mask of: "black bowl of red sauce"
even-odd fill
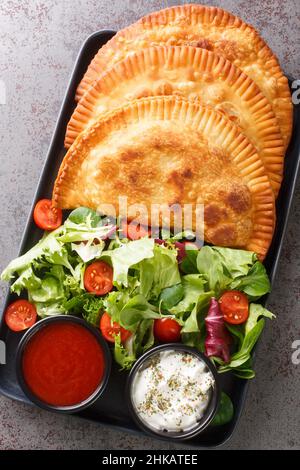
[[[47,410],[65,413],[72,413],[80,411],[93,403],[101,396],[105,389],[109,378],[111,367],[111,356],[109,348],[98,330],[81,319],[70,315],[58,315],[40,320],[25,333],[18,347],[16,362],[18,381],[23,391],[33,403]]]

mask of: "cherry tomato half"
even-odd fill
[[[157,340],[164,343],[169,342],[176,342],[180,341],[181,335],[180,337],[181,327],[177,321],[171,318],[163,318],[154,320],[154,335]]]
[[[51,200],[47,199],[43,199],[38,201],[34,209],[33,217],[35,222],[37,226],[43,230],[51,231],[59,227],[62,223],[62,209],[53,207]]]
[[[225,321],[231,324],[240,324],[244,323],[247,319],[249,315],[249,302],[247,296],[243,293],[236,290],[227,291],[223,294],[219,300],[219,305]]]
[[[87,291],[100,296],[105,294],[112,290],[113,286],[113,271],[112,267],[103,261],[97,261],[92,263],[85,269],[84,278],[84,286]]]
[[[116,322],[112,322],[110,317],[107,312],[104,312],[100,320],[100,329],[103,336],[107,341],[115,343],[115,336],[119,334],[120,332],[121,338],[121,342],[123,343],[131,336],[131,332],[127,330],[122,327]]]
[[[146,226],[140,224],[136,224],[133,222],[128,222],[122,221],[121,224],[122,232],[123,236],[130,239],[131,240],[137,240],[144,237],[149,237],[149,228]]]
[[[24,330],[30,327],[35,323],[37,318],[37,314],[35,306],[25,299],[21,299],[14,302],[7,307],[5,314],[5,321],[8,327],[12,330],[16,332]]]

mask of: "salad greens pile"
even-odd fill
[[[203,351],[206,336],[205,321],[211,297],[219,298],[225,290],[237,289],[247,294],[250,303],[250,312],[247,322],[242,325],[225,325],[234,339],[234,348],[230,362],[224,363],[219,357],[212,358],[218,366],[220,372],[232,371],[242,378],[250,378],[254,376],[251,364],[251,352],[264,326],[264,317],[272,318],[273,314],[255,302],[271,289],[265,268],[254,253],[242,250],[207,246],[197,249],[186,250],[186,255],[179,266],[177,256],[176,237],[169,237],[159,244],[153,239],[147,238],[132,241],[120,238],[115,226],[92,210],[85,208],[78,208],[72,212],[61,227],[46,235],[27,253],[11,262],[1,275],[2,280],[12,281],[11,290],[19,296],[23,290],[27,291],[29,301],[35,304],[39,317],[61,314],[81,315],[88,322],[99,328],[100,316],[106,311],[114,322],[133,333],[123,345],[119,334],[115,339],[115,359],[122,368],[129,369],[137,357],[154,344],[153,325],[154,320],[167,316],[175,318],[182,327],[181,336],[184,343]],[[114,289],[104,296],[99,296],[86,292],[83,281],[84,272],[87,265],[96,259],[105,261],[113,267],[113,279]]]

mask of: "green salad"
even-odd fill
[[[235,249],[207,246],[197,249],[195,245],[184,251],[184,255],[179,260],[178,251],[178,239],[184,238],[184,234],[157,240],[146,237],[135,240],[120,237],[120,232],[94,211],[86,208],[80,208],[73,211],[61,227],[47,234],[27,253],[11,262],[1,275],[2,280],[12,281],[10,290],[18,295],[27,291],[28,299],[35,307],[38,316],[42,318],[53,315],[79,315],[99,329],[102,315],[108,315],[111,323],[119,326],[113,336],[115,361],[124,369],[129,369],[138,356],[153,346],[157,338],[168,338],[168,334],[154,334],[155,320],[174,319],[179,328],[181,342],[207,353],[216,364],[220,373],[230,371],[242,378],[251,378],[255,376],[251,364],[251,352],[264,326],[264,317],[272,318],[273,314],[258,303],[258,299],[270,291],[270,283],[263,264],[259,262],[255,253]],[[97,260],[107,264],[112,273],[112,282],[108,292],[100,295],[87,291],[84,279],[86,270]],[[243,295],[247,302],[247,317],[244,322],[224,321],[224,316],[215,310],[227,291]],[[114,238],[110,235],[115,231]],[[127,334],[122,336],[125,329]]]
[[[38,317],[42,318],[55,315],[73,315],[80,316],[95,327],[100,329],[104,338],[113,344],[115,360],[122,369],[130,369],[137,358],[156,343],[180,341],[205,353],[215,364],[219,373],[230,372],[243,379],[253,378],[252,351],[264,327],[265,318],[273,319],[274,315],[259,303],[259,299],[270,291],[270,284],[265,268],[254,253],[248,251],[214,246],[202,246],[186,241],[194,234],[185,232],[174,236],[161,230],[159,239],[148,238],[148,227],[139,227],[138,236],[132,236],[128,226],[120,224],[121,229],[92,210],[82,207],[73,211],[62,225],[51,232],[45,232],[41,240],[25,254],[12,261],[2,273],[1,279],[12,283],[9,290],[22,298],[9,305],[5,313],[6,324],[14,331],[20,331],[32,325]],[[222,391],[221,403],[212,425],[220,425],[232,420],[233,406],[229,397]]]
[[[175,237],[168,235],[159,240],[146,237],[135,240],[120,237],[122,232],[92,210],[85,208],[75,209],[60,227],[48,233],[27,253],[11,262],[1,275],[2,280],[11,281],[11,291],[17,295],[26,292],[30,303],[35,306],[38,317],[73,314],[81,316],[98,329],[104,315],[109,318],[113,331],[110,338],[114,343],[114,358],[121,368],[129,370],[138,356],[153,346],[157,340],[168,339],[168,331],[156,329],[156,323],[168,319],[176,322],[180,333],[179,338],[184,343],[206,353],[215,363],[220,373],[231,371],[241,378],[251,378],[255,375],[251,365],[251,352],[264,326],[264,317],[272,318],[273,314],[258,303],[259,299],[270,291],[270,283],[265,268],[254,253],[242,250],[210,246],[203,246],[200,250],[194,245],[186,246],[180,258],[179,253],[183,246],[184,233]],[[112,276],[111,286],[104,282],[100,292],[88,290],[85,276],[89,267],[92,273],[95,260],[108,268],[103,270]],[[232,313],[226,297],[229,291],[233,303],[237,302],[236,313]],[[165,324],[172,330],[171,322]],[[240,307],[240,298],[244,303]]]

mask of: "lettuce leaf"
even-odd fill
[[[175,248],[171,249],[164,246],[155,244],[153,248],[153,256],[149,259],[144,259],[137,267],[140,272],[140,291],[146,298],[157,299],[161,295],[162,290],[180,283],[181,282],[177,259],[177,252]]]
[[[75,209],[69,214],[68,220],[77,225],[84,224],[90,227],[96,227],[102,224],[101,221],[102,221],[101,217],[96,211],[86,207],[80,207]]]
[[[204,293],[206,281],[201,275],[197,274],[189,274],[182,277],[183,297],[181,301],[176,305],[169,310],[173,314],[178,314],[186,312],[191,312],[198,300],[200,295]]]
[[[179,283],[172,286],[162,289],[159,299],[161,309],[169,310],[181,301],[184,295],[184,289],[182,283]]]
[[[65,301],[63,304],[63,307],[66,312],[78,315],[82,315],[85,320],[95,326],[99,328],[100,318],[104,310],[103,298],[86,292]]]
[[[218,247],[204,246],[199,252],[197,258],[197,267],[199,272],[204,276],[208,283],[209,288],[215,292],[215,296],[219,297],[224,290],[231,289],[235,289],[243,291],[249,296],[250,300],[255,300],[269,292],[270,292],[270,283],[264,265],[258,261],[255,253],[242,250]]]
[[[162,318],[157,308],[148,302],[142,295],[138,294],[127,302],[120,311],[119,322],[121,326],[128,330],[132,331],[136,331],[139,323],[140,322],[147,319],[155,319]]]
[[[124,285],[126,288],[128,285],[128,272],[131,267],[137,264],[141,261],[148,258],[152,258],[154,255],[153,251],[154,249],[154,240],[149,238],[144,238],[142,239],[123,244],[118,248],[104,252],[103,256],[110,258],[113,268],[114,272],[114,276],[113,280],[116,285]]]
[[[45,234],[39,242],[32,248],[23,255],[17,258],[10,262],[8,266],[4,270],[1,275],[1,279],[5,281],[9,281],[16,275],[21,275],[26,270],[35,262],[46,256],[50,258],[61,252],[62,246],[57,240],[57,236],[62,233],[64,227],[60,227],[49,234]]]
[[[138,325],[136,330],[123,346],[122,342],[119,334],[115,339],[114,357],[116,361],[121,367],[123,369],[130,369],[136,360],[138,356],[142,354],[148,349],[153,346],[154,342],[153,327],[153,320],[149,319],[143,319]]]
[[[222,247],[211,247],[215,253],[217,253],[225,269],[227,269],[231,277],[235,278],[242,275],[246,275],[248,273],[249,269],[257,259],[257,255],[253,252],[248,251],[239,249],[228,248]]]
[[[67,313],[64,304],[70,297],[80,295],[84,291],[83,276],[85,266],[84,262],[100,255],[105,244],[102,240],[97,244],[93,244],[95,235],[106,233],[110,226],[99,226],[100,219],[96,218],[94,211],[85,210],[80,224],[75,224],[72,220],[75,210],[62,226],[49,233],[45,233],[41,240],[25,254],[12,261],[0,276],[4,280],[9,280],[16,278],[11,287],[11,291],[20,295],[22,290],[27,290],[29,300],[35,303],[39,315],[43,317],[49,315]],[[86,244],[75,245],[63,239],[86,239],[88,234],[89,238]],[[75,218],[79,216],[78,210]]]
[[[35,302],[35,306],[37,310],[37,313],[39,317],[44,318],[50,316],[65,314],[66,314],[66,312],[63,307],[61,303],[62,302],[57,302],[53,301],[51,302]],[[29,299],[31,302],[31,298],[29,293]]]
[[[203,292],[198,295],[197,301],[191,313],[185,321],[184,325],[181,331],[183,333],[189,333],[202,332],[204,337],[204,320],[207,309],[210,300],[212,296],[212,292]]]
[[[177,257],[178,253],[174,243],[188,233],[179,234],[160,245],[148,238],[132,241],[114,236],[107,248],[104,239],[114,234],[116,228],[113,221],[103,218],[95,211],[83,207],[73,210],[61,227],[46,235],[28,252],[11,262],[1,275],[1,280],[12,281],[11,290],[19,295],[27,289],[29,300],[35,303],[39,317],[69,313],[80,315],[90,323],[98,327],[102,312],[107,311],[113,320],[133,333],[123,346],[118,338],[115,344],[115,358],[123,368],[129,368],[139,355],[154,344],[153,327],[154,320],[167,315],[175,317],[182,327],[182,341],[203,351],[205,335],[205,317],[211,297],[219,297],[225,289],[238,289],[246,293],[251,301],[270,291],[270,284],[264,267],[254,253],[228,248],[205,246],[200,250],[186,250],[186,256],[180,264],[180,272]],[[247,325],[227,325],[228,329],[235,338],[236,351],[229,364],[220,364],[220,371],[232,370],[241,377],[247,378],[254,375],[251,366],[251,351],[263,327],[264,321],[262,317],[272,318],[272,314],[260,305],[252,304]],[[114,267],[114,290],[101,298],[85,292],[83,278],[86,265],[94,259],[102,259]]]
[[[82,261],[86,263],[92,260],[100,257],[105,246],[104,240],[100,240],[98,244],[93,244],[93,238],[86,243],[83,242],[79,243],[72,243],[71,247],[72,247],[73,252],[74,251],[78,254]]]
[[[59,242],[64,243],[76,242],[92,240],[96,239],[99,240],[103,239],[113,230],[113,225],[101,226],[93,227],[83,224],[78,225],[72,222],[71,220],[67,219],[63,226],[64,230],[62,234],[57,238]]]
[[[116,362],[120,365],[122,369],[126,370],[131,368],[133,364],[136,360],[136,356],[133,352],[132,348],[129,348],[128,345],[130,342],[127,343],[127,349],[121,342],[120,334],[116,336],[115,337],[114,358]]]
[[[255,300],[270,292],[271,288],[270,282],[264,266],[261,262],[257,261],[253,265],[245,276],[239,277],[237,278],[231,283],[230,288],[240,290],[244,292],[249,296],[250,300]]]
[[[30,265],[22,271],[21,270],[19,277],[15,280],[11,286],[10,290],[18,295],[20,295],[22,290],[26,289],[30,291],[30,290],[34,290],[39,288],[40,287],[42,282],[40,278],[35,274],[31,265]]]
[[[230,283],[232,279],[229,274],[229,270],[225,269],[224,268],[222,257],[217,250],[213,249],[215,247],[205,246],[199,251],[197,258],[197,267],[198,271],[207,281],[210,290],[214,291],[216,293],[216,297],[220,295],[221,291],[225,290]]]

